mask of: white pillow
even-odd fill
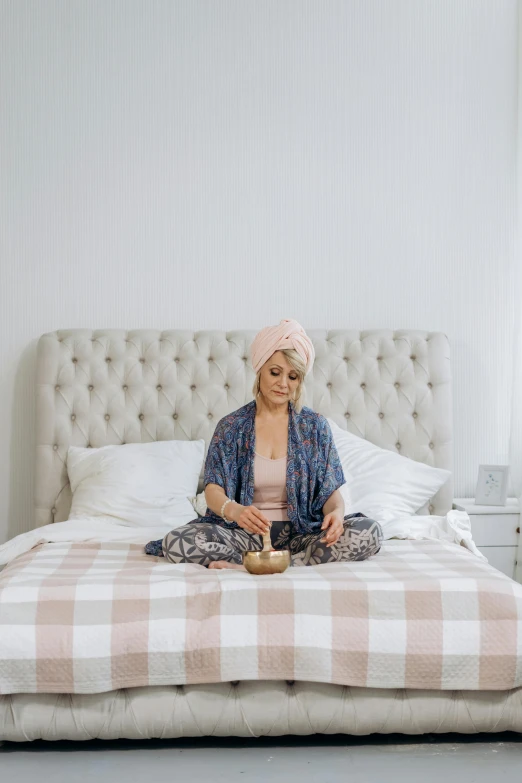
[[[328,418],[345,477],[346,482],[339,490],[345,502],[345,515],[360,512],[380,522],[390,521],[400,516],[412,514],[423,506],[447,481],[451,475],[451,471],[430,466],[402,456],[386,449],[381,448],[340,428],[332,419]]]
[[[196,517],[189,497],[195,495],[204,457],[205,441],[201,439],[194,441],[176,440],[129,444],[96,448],[68,447],[67,468],[73,497],[69,518],[104,517],[124,526],[139,527],[170,525],[174,528],[192,521]]]
[[[208,505],[206,501],[205,491],[202,492],[193,497],[190,497],[189,499],[194,509],[199,516],[206,516],[206,510]]]

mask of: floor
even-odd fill
[[[344,735],[245,739],[236,738],[130,741],[118,741],[5,743],[0,749],[0,783],[36,783],[42,774],[51,783],[73,783],[94,780],[98,783],[120,780],[130,783],[136,781],[180,783],[230,783],[276,783],[294,781],[301,783],[386,783],[414,781],[418,783],[517,783],[522,780],[522,734],[507,733],[466,735],[456,734],[408,736],[396,734],[353,737]]]

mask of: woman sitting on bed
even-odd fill
[[[221,419],[216,426],[207,455],[204,474],[205,496],[208,505],[206,515],[172,530],[163,539],[149,542],[144,549],[147,554],[162,555],[173,563],[191,562],[214,568],[231,568],[245,570],[241,560],[243,551],[263,548],[262,534],[269,530],[273,549],[289,548],[293,567],[338,561],[363,560],[377,553],[384,537],[379,523],[360,513],[344,516],[344,502],[339,491],[345,479],[330,427],[325,417],[300,403],[303,380],[311,369],[315,358],[313,344],[297,321],[283,318],[279,325],[261,329],[251,345],[252,365],[256,374],[253,391],[254,400]]]

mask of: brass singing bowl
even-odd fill
[[[249,573],[259,575],[281,573],[285,571],[290,565],[290,552],[286,549],[281,550],[250,550],[243,552],[243,564]]]

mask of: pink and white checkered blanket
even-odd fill
[[[42,543],[14,559],[0,574],[0,693],[97,693],[128,687],[244,680],[305,680],[374,688],[508,690],[522,685],[522,587],[461,546],[439,541],[387,540],[378,554],[368,561],[293,568],[281,575],[256,577],[242,572],[206,569],[196,565],[175,565],[144,554],[142,544],[120,542]]]

